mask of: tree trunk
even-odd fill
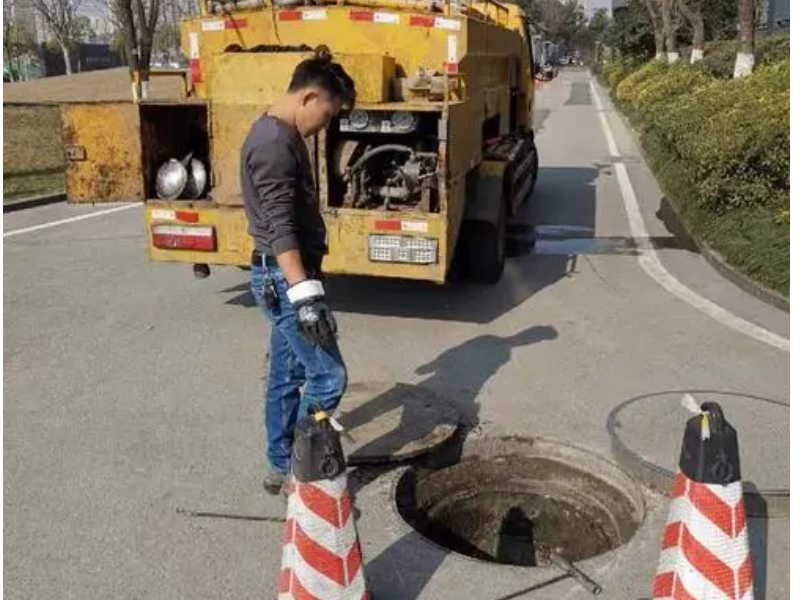
[[[754,54],[754,7],[753,0],[739,0],[739,13],[740,43],[734,70],[734,77],[737,78],[746,76],[752,73],[755,61]]]
[[[665,48],[668,62],[673,63],[677,61],[679,57],[677,50],[676,41],[677,20],[675,13],[675,0],[660,0],[663,26],[663,32]]]
[[[658,60],[665,58],[665,41],[663,33],[663,26],[661,17],[658,8],[657,0],[645,0],[645,4],[652,24],[655,41],[655,59]]]
[[[691,4],[691,0],[677,0],[677,5],[680,11],[692,26],[693,34],[692,50],[690,62],[693,64],[703,59],[704,55],[705,27],[703,15],[701,6]]]
[[[131,80],[132,92],[134,102],[138,102],[141,98],[141,91],[139,69],[139,56],[136,44],[137,37],[134,22],[134,18],[130,2],[118,2],[119,15],[123,32],[124,46],[129,68],[129,72]]]
[[[69,50],[67,44],[61,43],[60,44],[65,63],[66,75],[72,75],[72,69],[70,59],[70,55]]]
[[[150,6],[150,15],[146,14],[143,0],[135,0],[138,19],[139,29],[138,45],[140,54],[139,59],[140,68],[142,97],[146,98],[148,93],[149,83],[149,74],[152,51],[153,37],[160,12],[160,0],[152,0]]]

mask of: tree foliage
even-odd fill
[[[62,51],[65,62],[67,74],[71,74],[71,50],[80,39],[83,32],[82,25],[77,12],[81,4],[81,0],[30,0],[30,4],[42,18],[52,36]]]
[[[611,48],[620,56],[640,60],[645,60],[653,56],[656,50],[654,32],[643,0],[630,0],[627,7],[617,10],[614,17],[600,38],[603,44]]]
[[[35,49],[36,45],[33,33],[26,27],[15,21],[13,13],[9,7],[4,4],[3,11],[3,48],[5,61],[8,66],[9,76],[14,80],[18,79],[21,75],[22,70],[21,65],[23,58],[32,53]]]
[[[587,23],[583,10],[576,0],[568,0],[563,3],[558,0],[529,0],[523,5],[526,9],[529,17],[538,31],[548,40],[568,48],[573,48],[586,39]]]

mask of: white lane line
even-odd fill
[[[130,203],[125,205],[86,214],[28,227],[10,231],[3,234],[4,238],[57,226],[109,214],[133,208],[142,205],[139,203]]]
[[[784,351],[789,352],[789,340],[737,316],[685,286],[666,270],[652,245],[639,242],[641,238],[649,239],[649,234],[644,223],[636,196],[624,162],[615,162],[614,166],[624,202],[624,206],[632,235],[641,252],[637,261],[645,272],[672,294],[724,325],[748,336]],[[598,110],[598,115],[611,155],[618,156],[619,152],[606,116],[600,97],[593,78],[590,83],[594,101]]]

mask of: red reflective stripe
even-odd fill
[[[682,472],[678,472],[675,478],[671,494],[671,498],[675,498],[683,496],[687,492],[688,478]]]
[[[734,532],[734,509],[726,502],[717,496],[710,487],[704,484],[691,481],[688,495],[689,499],[699,512],[712,522],[722,531],[729,536],[736,534],[741,530]]]
[[[350,19],[357,21],[373,21],[373,11],[350,10]]]
[[[668,597],[672,594],[673,588],[674,576],[676,575],[671,570],[670,572],[658,574],[655,579],[653,587],[653,598],[664,598]]]
[[[242,28],[247,27],[247,19],[229,19],[231,20],[226,20],[224,25],[226,29],[238,29]]]
[[[278,19],[281,21],[293,21],[302,20],[302,12],[298,10],[292,11],[280,11],[278,14]]]
[[[299,495],[307,509],[337,528],[343,527],[344,523],[344,518],[340,521],[340,507],[338,499],[333,497],[323,490],[312,484],[299,483],[297,489]]]
[[[341,586],[347,585],[345,574],[345,563],[344,559],[319,543],[308,535],[299,524],[295,522],[295,536],[294,540],[295,548],[306,565]]]
[[[351,547],[345,559],[347,570],[345,575],[348,586],[353,581],[360,571],[362,564],[362,559],[360,545],[357,539],[356,541]]]
[[[739,568],[737,572],[738,586],[738,593],[740,598],[746,594],[749,591],[752,584],[752,567],[751,556],[748,555],[743,564]]]
[[[374,223],[374,227],[379,230],[396,231],[400,231],[402,226],[401,225],[401,221],[397,220],[376,220]]]
[[[282,569],[282,570],[279,576],[278,591],[279,595],[290,591],[290,582],[292,575],[291,569]]]
[[[190,64],[191,80],[193,84],[198,83],[202,83],[203,79],[202,74],[200,59],[196,58],[190,59]]]
[[[678,545],[682,523],[680,522],[674,522],[665,527],[661,548],[665,549],[674,547]]]
[[[413,15],[410,18],[409,24],[412,26],[429,27],[433,27],[435,23],[435,19],[436,18],[432,17]]]
[[[445,67],[448,73],[458,73],[458,63],[454,62],[447,62],[449,63],[445,63]]]
[[[197,223],[199,219],[199,214],[195,212],[185,211],[176,211],[175,213],[176,219],[185,222],[193,223]]]
[[[689,530],[684,527],[681,547],[686,558],[693,568],[697,571],[706,579],[727,595],[730,599],[735,599],[735,574],[734,570],[712,553],[699,541],[692,536]],[[680,597],[677,593],[676,597]]]

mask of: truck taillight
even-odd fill
[[[155,247],[168,250],[173,249],[207,251],[216,251],[216,245],[215,232],[213,226],[190,226],[157,224],[152,226],[152,242]]]
[[[397,262],[419,264],[436,264],[438,257],[438,239],[397,235],[380,235],[370,234],[369,239],[369,257],[370,261],[387,262]]]

